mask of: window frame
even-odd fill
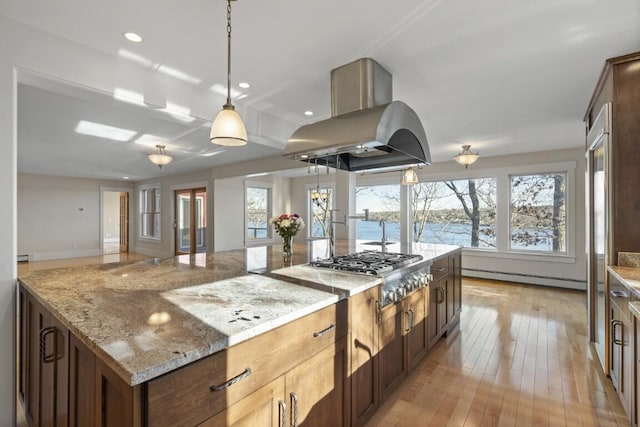
[[[274,185],[270,182],[266,182],[245,180],[244,185],[244,215],[243,240],[246,246],[264,245],[266,243],[272,242],[274,233],[272,228],[269,224],[269,219],[273,217],[273,191]],[[254,188],[267,190],[267,237],[251,239],[248,238],[248,226],[249,222],[248,215],[248,192],[250,188]]]
[[[138,219],[139,223],[138,230],[138,240],[157,243],[162,242],[162,192],[161,183],[157,183],[153,183],[141,185],[138,188]],[[148,215],[150,214],[157,215],[158,231],[157,235],[143,235],[143,225],[144,224],[143,215]],[[153,212],[149,212],[143,211],[146,199],[145,194],[151,190],[155,190],[154,207]]]

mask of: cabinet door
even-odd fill
[[[440,337],[448,332],[449,316],[447,315],[451,312],[452,306],[452,298],[450,298],[452,282],[451,276],[447,276],[440,280],[439,290],[438,294],[439,298],[437,307],[438,323]]]
[[[95,358],[95,368],[94,393],[95,397],[94,406],[96,408],[93,426],[100,427],[118,427],[137,426],[141,425],[142,416],[141,411],[141,395],[140,386],[136,386],[132,387],[121,379],[118,375],[99,359]]]
[[[418,362],[425,356],[428,349],[428,328],[427,324],[428,302],[428,293],[424,288],[413,292],[411,296],[407,298],[405,312],[405,321],[410,323],[405,327],[406,333],[409,372],[413,369]]]
[[[69,427],[75,427],[88,426],[93,424],[95,417],[95,355],[81,342],[72,334],[70,335],[69,364]]]
[[[345,402],[346,344],[344,338],[326,348],[290,371],[285,375],[287,408],[290,426],[321,427],[329,426],[336,427],[347,425],[348,419]]]
[[[633,366],[634,368],[633,357],[632,328],[628,317],[623,317],[622,332],[621,359],[620,366],[621,366],[619,387],[618,391],[621,401],[626,413],[630,416],[631,414],[631,408],[633,391]]]
[[[382,311],[382,318],[379,327],[379,350],[378,355],[379,359],[381,399],[382,402],[407,375],[406,341],[404,340],[405,312],[403,309],[403,305],[398,303],[385,307]]]
[[[224,410],[215,416],[200,424],[201,427],[223,427],[227,426],[240,427],[252,427],[256,426],[273,427],[283,427],[287,426],[287,416],[286,405],[284,399],[285,390],[284,389],[285,381],[284,377],[279,377],[274,381],[259,389]]]
[[[429,331],[429,348],[432,348],[447,331],[448,327],[447,309],[446,302],[448,281],[450,280],[450,276],[445,276],[439,280],[432,282],[429,286],[429,317],[428,321]]]
[[[350,299],[351,338],[351,402],[352,426],[364,425],[373,414],[378,406],[379,400],[378,372],[377,343],[378,327],[377,323],[378,303],[378,287],[369,290],[356,295]]]
[[[24,306],[26,310],[24,330],[25,352],[25,414],[30,425],[47,426],[66,426],[68,421],[68,330],[59,322],[39,303],[29,294],[25,292]]]

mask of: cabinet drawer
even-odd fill
[[[433,280],[436,281],[445,276],[449,274],[449,257],[443,257],[433,262],[431,266],[431,273],[433,276]]]
[[[171,372],[148,383],[148,422],[149,426],[160,425],[195,425],[213,416],[294,367],[346,334],[346,300],[311,314]]]

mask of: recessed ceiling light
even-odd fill
[[[125,32],[124,35],[125,38],[130,41],[135,43],[139,43],[143,41],[143,37],[138,34],[133,32]]]
[[[115,127],[93,122],[81,120],[76,127],[75,132],[81,134],[99,137],[119,141],[128,141],[138,133],[136,131]]]
[[[246,82],[241,82],[237,85],[241,88],[245,89],[250,88],[250,84]]]
[[[131,178],[128,176],[123,176],[124,181],[125,180],[129,180]]]
[[[308,110],[303,113],[307,116],[312,116],[314,114],[313,111]]]

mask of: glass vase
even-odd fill
[[[283,236],[283,257],[286,258],[291,258],[292,256],[292,246],[293,236]]]

